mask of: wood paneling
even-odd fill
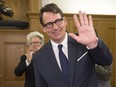
[[[26,53],[26,36],[28,32],[20,31],[15,32],[11,31],[13,32],[7,31],[1,31],[0,34],[1,45],[0,46],[1,52],[0,57],[0,61],[2,61],[1,64],[0,68],[1,70],[0,75],[3,75],[0,78],[1,78],[0,80],[0,84],[2,81],[3,86],[0,86],[1,87],[23,87],[24,85],[24,76],[23,76],[19,78],[15,76],[14,71],[15,67],[16,67],[20,60],[20,57],[21,55]]]

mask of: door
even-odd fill
[[[18,64],[20,60],[20,56],[26,52],[26,37],[27,33],[23,31],[15,31],[9,32],[11,31],[3,32],[0,31],[0,50],[1,48],[0,57],[0,87],[24,87],[24,75],[20,77],[16,77],[14,73],[14,70],[17,65]]]

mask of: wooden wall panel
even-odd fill
[[[14,81],[15,75],[11,73],[14,73],[14,66],[18,66],[16,65],[20,62],[17,61],[20,61],[20,56],[25,53],[26,47],[25,46],[25,42],[4,42],[4,59],[5,57],[4,62],[5,66],[4,67],[4,74],[5,78],[4,76],[5,80],[5,81],[9,82],[10,81]]]
[[[23,87],[24,85],[24,75],[20,77],[15,76],[14,71],[15,67],[16,67],[20,60],[20,57],[21,55],[26,53],[27,46],[26,45],[26,37],[27,33],[30,33],[27,31],[0,31],[0,37],[1,43],[0,47],[1,51],[0,54],[1,52],[0,57],[0,61],[2,61],[1,63],[0,70],[0,72],[1,70],[0,75],[3,75],[0,78],[0,83],[2,83],[2,86],[0,86],[1,87]]]
[[[24,76],[23,76],[19,78],[16,77],[14,73],[14,70],[17,65],[18,64],[20,60],[20,56],[25,53],[25,48],[26,50],[25,46],[25,42],[14,42],[10,41],[12,42],[5,42],[4,45],[4,65],[5,63],[4,70],[4,87],[9,87],[7,86],[14,87],[12,86],[18,82],[18,85],[23,86],[24,82]]]

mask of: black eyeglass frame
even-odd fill
[[[53,22],[49,22],[43,25],[43,27],[46,27],[48,29],[52,28],[54,24],[54,23],[58,26],[62,24],[63,18],[58,18],[60,19],[57,19]]]

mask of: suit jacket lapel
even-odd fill
[[[69,36],[68,41],[68,55],[69,59],[70,73],[70,82],[73,82],[74,71],[75,67],[76,53],[75,54],[76,50],[76,49],[73,45],[71,41],[71,38]]]
[[[53,71],[55,68],[56,71],[60,71],[60,69],[58,65],[53,51],[51,43],[49,42],[47,47],[47,51],[46,49],[48,56],[48,60],[51,65],[52,68],[54,68]]]
[[[69,59],[70,73],[71,73],[70,77],[71,75],[70,80],[71,84],[70,82],[70,87],[73,85],[73,81],[75,69],[76,67],[75,66],[77,62],[77,59],[82,55],[83,51],[79,50],[81,49],[79,43],[75,42],[75,40],[73,40],[69,35],[68,40],[68,55]]]

